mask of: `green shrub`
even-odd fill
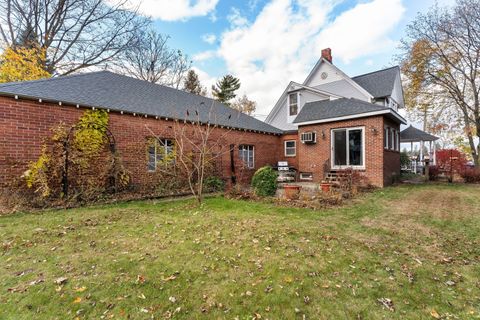
[[[400,154],[400,158],[401,166],[404,167],[409,167],[411,163],[411,161],[410,157],[407,152],[403,151]]]
[[[252,181],[252,186],[256,195],[261,196],[274,196],[276,191],[277,185],[277,172],[273,168],[269,166],[265,166],[257,170],[254,175]]]
[[[223,191],[225,187],[224,181],[218,177],[214,176],[209,176],[211,177],[207,177],[204,181],[204,186],[207,192],[216,192]]]

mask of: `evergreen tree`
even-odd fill
[[[39,43],[37,34],[31,24],[27,24],[25,28],[19,35],[15,42],[15,47],[21,47],[30,49],[35,48],[40,48],[40,44]]]
[[[202,86],[198,76],[196,72],[192,69],[191,68],[188,72],[184,81],[184,91],[199,95],[206,96],[206,88]]]
[[[231,99],[236,97],[235,91],[239,89],[241,84],[239,79],[231,75],[226,75],[217,81],[216,85],[212,86],[212,93],[215,99],[223,103],[228,105]]]

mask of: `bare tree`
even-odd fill
[[[231,105],[232,108],[237,110],[243,113],[250,115],[254,113],[256,109],[257,104],[255,101],[249,100],[247,96],[244,94],[241,98],[237,98]]]
[[[50,74],[69,74],[84,68],[101,65],[112,60],[134,44],[135,36],[138,30],[144,28],[150,21],[138,15],[136,8],[128,6],[128,0],[0,0],[0,38],[3,43],[9,46],[15,46],[18,40],[35,37],[38,44],[47,51],[47,58],[45,68]]]
[[[179,50],[171,49],[167,44],[169,37],[158,33],[155,30],[151,29],[146,31],[142,30],[136,34],[135,45],[126,50],[120,63],[121,72],[146,81],[170,86],[178,88],[184,77],[191,65],[191,60]]]
[[[480,0],[458,0],[455,6],[450,9],[444,9],[434,6],[427,14],[419,14],[415,20],[407,27],[407,34],[402,43],[404,54],[401,62],[404,75],[407,79],[407,92],[413,92],[413,102],[417,97],[426,102],[420,95],[430,95],[432,102],[443,100],[442,106],[447,108],[449,121],[453,123],[459,123],[463,128],[464,135],[468,140],[472,157],[477,167],[479,165],[480,143],[480,13]],[[428,109],[432,104],[419,107]]]
[[[219,125],[217,121],[215,106],[213,101],[211,107],[207,109],[204,105],[186,111],[187,114],[182,118],[189,120],[175,120],[172,130],[175,144],[175,161],[177,161],[181,170],[185,173],[190,191],[200,205],[203,201],[204,187],[204,182],[207,174],[213,170],[220,158],[230,151],[230,135],[233,129],[232,127]],[[160,139],[151,129],[147,127],[151,134]],[[202,111],[208,113],[208,115],[201,116]],[[233,115],[229,115],[228,120],[232,120]]]

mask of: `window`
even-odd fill
[[[156,171],[157,167],[161,164],[167,165],[174,161],[174,145],[173,140],[169,139],[152,139],[148,147],[148,157],[147,170],[152,172]]]
[[[389,144],[390,150],[394,150],[395,148],[395,129],[391,128],[390,131],[390,146]]]
[[[301,172],[300,175],[300,180],[313,180],[313,174],[310,172]]]
[[[289,114],[290,116],[294,116],[297,115],[298,111],[298,93],[293,93],[289,94]]]
[[[384,127],[384,148],[387,149],[388,149],[389,135],[389,131],[388,127]]]
[[[254,146],[252,145],[240,145],[239,148],[239,157],[242,162],[243,162],[244,166],[250,169],[254,169]]]
[[[396,130],[396,146],[395,150],[398,151],[400,151],[400,135],[399,130]]]
[[[286,141],[284,142],[285,150],[285,156],[288,157],[295,157],[296,155],[296,141],[294,140],[290,140],[292,141]]]
[[[316,132],[304,132],[302,133],[301,134],[301,141],[306,144],[311,144],[316,143]]]
[[[332,166],[337,168],[343,166],[360,167],[364,167],[364,127],[359,128],[337,129],[332,130]]]

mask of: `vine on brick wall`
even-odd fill
[[[30,164],[27,171],[23,175],[27,189],[34,190],[34,194],[44,200],[59,199],[64,198],[63,189],[66,153],[68,149],[68,185],[72,192],[68,195],[77,200],[88,201],[100,197],[105,191],[118,191],[128,186],[130,182],[130,175],[124,167],[120,155],[108,142],[107,130],[109,118],[108,113],[102,110],[87,110],[73,127],[68,127],[62,124],[52,129],[52,136],[47,140],[37,161]]]

